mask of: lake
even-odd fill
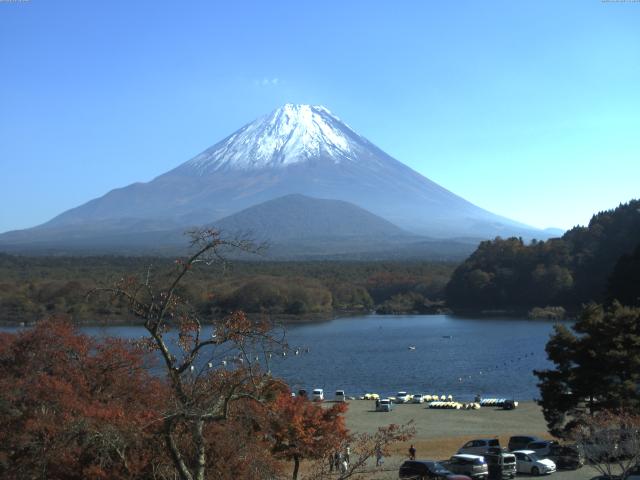
[[[475,319],[446,315],[404,315],[395,316],[370,315],[342,318],[316,323],[286,325],[286,339],[292,350],[286,358],[274,357],[271,369],[274,374],[287,380],[293,390],[323,388],[330,399],[336,389],[345,389],[348,395],[360,395],[366,392],[375,392],[386,396],[403,389],[411,393],[440,394],[451,394],[459,400],[471,400],[477,394],[487,397],[514,398],[518,400],[531,400],[538,397],[537,379],[531,371],[550,367],[544,348],[553,329],[553,322],[511,318],[487,318]],[[93,335],[111,335],[135,339],[143,334],[143,328],[136,326],[114,326],[110,327],[83,327],[84,331]],[[300,355],[293,354],[295,347],[300,347]]]

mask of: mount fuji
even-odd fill
[[[435,239],[463,238],[480,240],[497,236],[549,237],[545,232],[494,214],[478,207],[433,182],[387,154],[352,129],[323,106],[286,104],[271,113],[248,124],[188,161],[146,183],[137,183],[113,190],[101,197],[62,213],[46,223],[30,229],[8,232],[0,236],[0,248],[39,246],[108,246],[111,238],[118,246],[161,247],[167,232],[205,224],[210,225],[250,207],[285,196],[298,194],[308,197],[348,202],[396,226],[413,238],[417,235]],[[286,219],[287,211],[280,213]]]

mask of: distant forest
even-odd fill
[[[446,289],[446,304],[455,309],[515,309],[550,306],[563,306],[574,312],[583,304],[591,302],[610,302],[615,299],[626,305],[638,305],[640,300],[640,200],[634,200],[615,209],[595,214],[587,227],[576,227],[567,232],[561,238],[533,242],[527,246],[520,238],[499,239],[482,242],[474,253],[456,269]]]
[[[430,313],[442,308],[445,287],[456,265],[452,263],[416,262],[250,262],[234,261],[226,269],[216,266],[198,269],[186,282],[182,294],[202,315],[211,315],[241,309],[251,314],[265,314],[301,319],[344,313],[377,311],[381,313]],[[138,257],[28,257],[0,254],[0,323],[33,322],[54,314],[68,314],[77,322],[131,321],[126,306],[103,295],[87,297],[87,293],[97,287],[108,287],[129,276],[148,277],[159,281],[175,271],[175,264],[166,258]]]
[[[615,299],[626,305],[640,305],[640,200],[634,200],[615,209],[595,214],[587,227],[575,227],[560,238],[526,243],[520,238],[500,239],[482,242],[474,253],[462,264],[420,261],[359,261],[257,262],[233,261],[227,269],[216,266],[198,270],[184,284],[182,295],[203,315],[224,314],[235,310],[299,320],[349,313],[376,311],[380,313],[434,313],[451,308],[457,311],[507,310],[522,311],[536,307],[563,306],[573,313],[588,302],[608,303]],[[87,293],[98,287],[108,287],[129,276],[146,276],[159,281],[174,272],[175,264],[166,258],[101,256],[87,257],[29,257],[0,254],[0,323],[30,323],[54,314],[68,314],[77,322],[132,321],[126,306],[101,295],[87,298]]]

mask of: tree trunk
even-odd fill
[[[203,433],[204,424],[204,420],[199,419],[195,422],[194,431],[194,439],[196,446],[196,469],[195,480],[205,480],[206,455],[205,450],[205,441]]]
[[[294,455],[293,460],[294,458],[294,467],[292,479],[295,480],[297,480],[298,476],[299,467],[300,463],[300,458],[298,455]]]
[[[194,480],[176,444],[172,434],[173,428],[173,424],[171,419],[166,419],[164,425],[164,433],[165,443],[170,452],[173,463],[181,480]]]

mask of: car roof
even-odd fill
[[[470,459],[485,458],[481,455],[465,454],[456,454],[452,456],[453,457],[466,459]]]
[[[532,450],[526,449],[528,450],[517,450],[510,453],[517,453],[529,454],[533,454],[537,453],[533,450]]]

